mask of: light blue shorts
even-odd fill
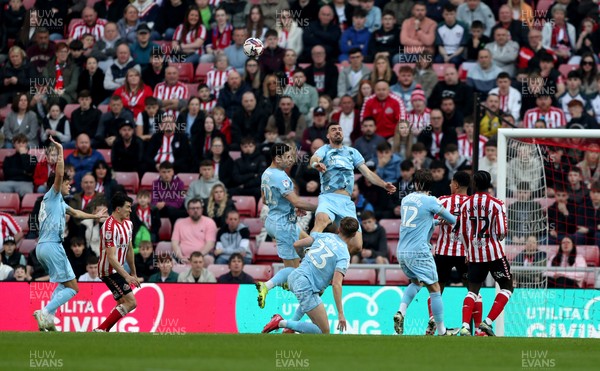
[[[318,196],[318,206],[315,215],[319,213],[323,213],[327,214],[330,220],[338,225],[343,217],[351,217],[357,219],[356,206],[349,196],[336,193],[328,193],[326,194],[322,194]],[[362,232],[361,224],[359,222],[359,227],[358,231]]]
[[[36,256],[42,266],[49,275],[50,279],[50,282],[64,283],[76,278],[74,272],[63,248],[62,244],[54,242],[45,242],[37,245],[36,250]]]
[[[305,313],[307,313],[318,306],[322,303],[321,297],[316,293],[314,293],[312,288],[309,282],[308,278],[296,271],[293,271],[288,278],[288,284],[289,288],[296,296],[299,303],[300,309]]]
[[[406,276],[411,279],[415,279],[428,285],[438,282],[438,275],[433,255],[429,252],[422,253],[414,252],[398,252],[398,260],[401,267]]]
[[[265,222],[265,227],[267,232],[276,242],[278,256],[282,259],[286,260],[299,259],[299,257],[293,245],[299,239],[300,233],[300,228],[297,224],[285,223],[286,224],[270,222],[268,218]]]

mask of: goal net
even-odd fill
[[[544,129],[501,129],[498,135],[497,196],[505,201],[508,221],[508,233],[504,242],[505,252],[510,263],[515,285],[514,293],[502,316],[497,320],[496,329],[497,335],[547,337],[600,337],[600,293],[595,289],[598,275],[600,234],[600,130]],[[486,310],[493,303],[483,303]]]

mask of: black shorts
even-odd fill
[[[107,286],[112,293],[115,300],[118,300],[124,296],[132,292],[132,290],[129,285],[121,275],[117,273],[114,273],[108,276],[101,277],[101,279]]]
[[[452,270],[455,266],[461,280],[465,281],[467,278],[467,272],[468,270],[466,262],[466,257],[462,256],[457,256],[435,255],[434,257],[436,265],[439,283],[444,284],[444,285],[449,282],[452,274]]]
[[[490,262],[482,262],[478,263],[474,262],[469,262],[468,267],[468,282],[480,284],[484,282],[488,274],[491,273],[493,279],[497,282],[508,280],[512,280],[512,276],[510,272],[510,266],[505,256],[501,258]]]

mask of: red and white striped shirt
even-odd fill
[[[207,36],[207,31],[205,27],[201,24],[196,28],[189,31],[182,40],[183,24],[180,24],[176,29],[173,35],[173,41],[178,41],[184,44],[189,44],[195,42],[199,38],[205,41]],[[202,54],[202,47],[200,47],[197,52],[198,54]]]
[[[550,107],[547,112],[542,112],[539,108],[535,108],[527,110],[524,116],[523,121],[523,128],[534,128],[535,122],[539,119],[543,119],[546,123],[546,128],[564,128],[567,124],[565,115],[563,111],[558,108],[554,107]]]
[[[100,41],[104,35],[104,28],[107,23],[107,21],[103,19],[97,19],[95,24],[91,27],[85,24],[83,20],[75,25],[72,29],[69,38],[74,40],[81,38],[85,34],[93,34],[95,41]]]
[[[217,98],[220,91],[224,86],[227,81],[228,74],[233,69],[228,67],[225,71],[221,71],[216,69],[209,70],[206,77],[206,84],[210,90],[211,94],[212,94]]]
[[[217,103],[217,99],[213,99],[207,102],[201,102],[200,105],[200,109],[204,111],[208,114],[212,113],[213,109],[215,108]]]
[[[414,135],[419,135],[423,130],[427,128],[431,121],[430,117],[431,109],[426,107],[423,113],[417,113],[414,109],[408,112],[407,116],[407,120],[410,124],[411,130]]]
[[[136,214],[140,221],[149,229],[151,228],[151,209],[148,205],[145,209],[139,206],[138,205],[136,212]]]
[[[451,213],[457,217],[457,224],[455,225],[444,224],[440,225],[440,232],[435,249],[435,254],[449,256],[466,256],[466,252],[463,244],[460,238],[460,226],[458,221],[461,207],[465,201],[470,196],[459,194],[452,194],[454,195],[440,197],[439,200],[443,207],[447,209]]]
[[[163,134],[162,144],[160,148],[154,158],[155,162],[159,164],[165,161],[172,163],[175,161],[173,153],[172,144],[173,138],[174,140],[174,135],[168,136]]]
[[[0,238],[3,242],[6,236],[13,236],[22,231],[21,227],[18,224],[12,216],[4,212],[0,212]]]
[[[165,82],[161,82],[156,85],[153,94],[154,97],[159,100],[188,99],[189,97],[189,91],[186,85],[178,81],[174,86],[170,86]],[[179,112],[172,110],[167,110],[166,114],[167,113],[176,117],[178,116]]]
[[[460,223],[461,235],[461,239],[467,252],[469,262],[490,262],[500,259],[505,256],[501,242],[505,237],[507,233],[507,219],[504,202],[494,197],[487,193],[476,193],[465,200],[461,208]]]
[[[117,272],[110,264],[108,257],[108,248],[112,247],[116,247],[116,256],[117,260],[121,266],[125,263],[128,250],[132,242],[132,232],[133,226],[131,221],[127,219],[120,223],[112,216],[110,216],[103,225],[100,230],[100,253],[98,265],[99,275],[101,277],[105,277]]]
[[[218,25],[214,26],[211,32],[211,46],[213,50],[221,50],[231,45],[232,41],[233,25],[227,23],[222,33],[219,30]]]
[[[459,154],[466,158],[471,159],[473,155],[473,142],[469,140],[467,134],[462,134],[458,136],[458,146]],[[485,144],[488,142],[488,138],[480,134],[479,139],[479,157],[483,157]]]

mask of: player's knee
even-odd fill
[[[318,213],[315,218],[315,228],[318,228],[322,230],[329,224],[331,223],[331,221],[328,215],[324,213]]]

